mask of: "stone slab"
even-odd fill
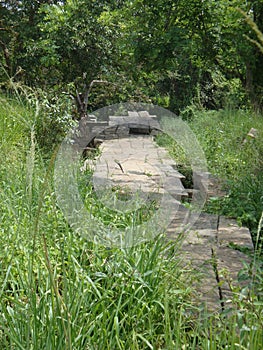
[[[193,247],[190,245],[182,245],[182,255],[184,263],[184,267],[188,267],[195,271],[196,279],[192,286],[195,290],[195,294],[193,296],[193,301],[199,306],[203,305],[203,307],[212,312],[216,311],[220,311],[222,306],[219,296],[218,284],[216,280],[214,270],[212,266],[212,262],[211,249],[201,244]]]
[[[209,251],[210,256],[211,255],[211,251],[210,251],[209,247],[213,246],[216,244],[217,236],[217,230],[207,229],[203,229],[195,230],[191,229],[185,233],[184,237],[183,246],[189,245],[193,246],[194,245],[202,245],[206,247]],[[198,247],[195,248],[198,249]]]
[[[194,296],[197,303],[205,303],[209,309],[219,310],[222,306],[219,296],[219,287],[214,268],[215,261],[219,273],[220,285],[224,300],[231,299],[232,294],[228,281],[234,285],[239,284],[238,275],[243,266],[242,261],[249,263],[249,257],[237,250],[231,248],[236,247],[253,250],[253,246],[249,230],[238,226],[235,220],[208,214],[191,211],[174,199],[170,204],[168,199],[167,206],[171,210],[169,214],[171,221],[167,229],[167,239],[178,240],[181,244],[181,253],[185,265],[195,270],[198,278],[194,284],[196,292]],[[86,167],[95,167],[94,176],[98,187],[106,185],[110,187],[118,186],[133,193],[142,192],[142,200],[154,194],[161,200],[165,191],[175,196],[182,196],[184,192],[188,195],[183,186],[180,179],[184,177],[176,168],[167,151],[163,148],[158,148],[154,142],[152,136],[144,135],[123,135],[129,128],[120,125],[103,131],[104,139],[111,137],[100,146],[102,153],[95,165],[91,162],[86,163]],[[199,173],[196,178],[201,191],[193,190],[191,195],[202,200],[203,192],[206,194],[208,181],[210,178],[208,173]],[[142,114],[135,112],[138,114],[130,113],[128,117],[116,117],[114,121],[122,121],[126,118],[141,118],[142,122],[147,113]],[[216,256],[212,257],[212,249]]]
[[[229,246],[229,244],[233,244],[237,246],[238,247],[249,248],[247,249],[253,250],[253,244],[251,236],[249,229],[245,227],[241,227],[238,225],[236,220],[228,218],[221,216],[219,220],[218,235],[218,241],[219,245],[225,247],[225,246]]]
[[[216,261],[219,274],[220,284],[222,290],[223,298],[226,307],[230,307],[233,296],[233,292],[238,285],[240,288],[245,287],[249,282],[249,276],[246,277],[248,278],[240,281],[239,276],[240,271],[244,269],[245,264],[250,264],[251,260],[248,256],[239,251],[230,248],[224,247],[217,247],[215,250]]]

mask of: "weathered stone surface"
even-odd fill
[[[184,244],[181,249],[185,267],[191,268],[196,274],[196,279],[192,287],[195,289],[196,293],[193,297],[196,304],[200,306],[203,304],[204,308],[208,309],[210,311],[220,311],[222,306],[219,296],[218,282],[216,281],[215,274],[212,264],[211,249],[205,245],[201,244],[196,245],[192,246],[190,245]]]
[[[228,306],[232,297],[231,285],[243,284],[238,281],[238,275],[243,266],[243,262],[249,263],[249,257],[237,249],[254,251],[249,229],[238,226],[235,220],[208,214],[192,212],[177,200],[189,194],[193,197],[203,199],[203,196],[221,194],[217,181],[215,187],[210,188],[212,179],[209,173],[194,173],[195,188],[190,191],[184,189],[181,180],[184,176],[176,169],[176,165],[165,149],[157,146],[150,135],[140,135],[130,134],[130,128],[136,127],[144,129],[152,128],[153,122],[158,124],[156,116],[151,116],[147,111],[129,112],[129,116],[111,117],[110,121],[111,127],[104,130],[98,138],[105,140],[100,147],[102,153],[96,163],[88,161],[83,166],[94,169],[93,179],[95,188],[103,192],[103,188],[111,188],[118,187],[122,188],[124,193],[133,196],[136,192],[141,196],[142,202],[151,198],[162,199],[165,192],[171,194],[166,203],[169,210],[170,224],[166,228],[167,238],[180,242],[182,258],[184,266],[195,270],[197,278],[194,287],[196,291],[194,298],[197,304],[204,303],[209,310],[219,310],[223,306]],[[101,130],[104,126],[97,126],[95,122],[92,131]]]
[[[247,248],[253,250],[253,245],[250,233],[248,228],[244,227],[240,227],[237,223],[236,220],[227,218],[221,216],[219,220],[218,235],[218,241],[219,245],[225,247],[225,246],[229,246],[229,244],[233,244],[239,247]]]
[[[223,188],[224,184],[222,180],[219,179],[211,174],[210,173],[209,179],[207,196],[209,197],[207,198],[214,197],[222,197],[226,195],[227,193]]]
[[[192,227],[190,227],[194,230],[206,229],[217,230],[217,228],[218,216],[205,213],[197,213],[193,212],[192,215],[195,216],[195,221]]]
[[[191,229],[185,233],[183,242],[183,246],[188,245],[204,245],[209,252],[210,259],[211,257],[211,251],[209,251],[209,247],[212,245],[213,247],[216,243],[217,237],[217,232],[216,230],[208,229],[204,228],[204,229],[195,230]],[[198,251],[198,247],[192,247],[193,249],[196,248]]]
[[[128,116],[132,118],[138,118],[139,117],[139,113],[134,111],[128,111]]]
[[[148,111],[139,111],[138,113],[140,117],[146,117],[153,118],[157,118],[157,116],[155,115],[150,115]]]
[[[194,172],[193,174],[193,178],[194,186],[195,188],[200,190],[203,192],[208,193],[209,183],[209,173]]]
[[[233,290],[238,286],[241,288],[246,286],[249,282],[249,276],[245,279],[239,281],[239,275],[240,271],[244,269],[244,264],[248,264],[252,261],[247,255],[239,251],[230,248],[224,247],[217,247],[215,250],[216,263],[219,276],[220,283],[220,287],[222,292],[223,300],[225,307],[231,307],[231,300],[233,296]]]
[[[162,193],[164,189],[160,186],[161,180],[161,172],[159,168],[150,164],[146,159],[149,147],[142,147],[136,153],[134,146],[133,148],[131,140],[137,143],[138,138],[134,139],[128,138],[127,139],[117,140],[112,140],[107,142],[102,146],[103,152],[98,162],[94,175],[98,179],[98,183],[102,184],[103,178],[111,181],[112,185],[117,184],[121,184],[126,187],[129,186],[133,190],[140,190],[149,193]],[[146,142],[151,143],[152,140],[141,138],[141,142],[145,145]],[[107,164],[107,168],[105,165],[102,164]]]

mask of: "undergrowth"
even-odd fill
[[[205,210],[210,213],[218,214],[236,218],[240,224],[246,225],[250,229],[253,241],[255,246],[258,223],[261,216],[263,205],[263,162],[262,158],[263,150],[263,131],[262,116],[254,114],[250,111],[234,110],[229,110],[211,111],[199,110],[195,108],[188,123],[198,140],[205,154],[208,165],[208,170],[219,179],[222,185],[222,189],[226,191],[226,195],[222,197],[213,197],[206,203]],[[172,138],[167,135],[162,134],[157,137],[157,143],[167,148],[170,154],[176,161],[181,172],[186,178],[185,187],[190,189],[192,185],[192,180],[191,165],[188,160],[184,151]],[[251,128],[256,129],[255,138],[248,135]]]
[[[87,241],[70,228],[57,204],[52,181],[54,155],[47,166],[35,135],[35,125],[40,114],[31,106],[1,97],[0,117],[1,146],[0,151],[0,208],[1,220],[0,237],[1,241],[0,260],[0,349],[28,349],[62,349],[141,349],[262,349],[262,289],[258,271],[247,268],[247,273],[253,274],[254,281],[251,288],[239,289],[235,286],[233,307],[222,313],[209,314],[201,305],[192,304],[194,290],[192,286],[198,277],[195,272],[182,268],[178,242],[167,243],[164,236],[160,235],[153,241],[128,249],[106,248]]]
[[[256,243],[256,234],[263,207],[263,131],[262,116],[254,114],[250,111],[235,110],[210,111],[197,112],[197,113],[190,123],[191,128],[195,133],[206,155],[207,161],[209,166],[209,170],[219,178],[225,186],[227,193],[225,197],[211,199],[207,206],[207,210],[228,216],[237,218],[240,223],[248,226],[251,232],[254,243]],[[252,128],[256,129],[255,138],[248,135]]]

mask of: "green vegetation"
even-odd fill
[[[258,224],[262,213],[263,203],[263,163],[262,159],[263,149],[263,143],[262,139],[263,131],[262,116],[248,111],[228,109],[216,111],[207,111],[194,108],[191,118],[188,122],[205,153],[208,164],[208,170],[220,180],[222,188],[226,191],[226,195],[222,197],[211,197],[206,206],[205,211],[237,218],[240,223],[247,226],[251,231],[254,244],[256,244],[256,240]],[[167,135],[159,135],[157,141],[159,145],[167,147],[171,155],[179,165],[179,169],[186,177],[185,187],[191,188],[191,166],[184,152],[178,144]],[[248,135],[252,128],[257,130],[255,136]]]
[[[261,215],[263,206],[263,165],[262,161],[263,143],[262,138],[263,132],[261,116],[251,113],[251,111],[243,111],[224,110],[216,112],[199,113],[190,123],[198,138],[205,152],[211,172],[219,177],[223,182],[227,191],[227,195],[222,198],[214,198],[210,200],[210,210],[216,210],[218,213],[238,218],[242,224],[246,225],[251,229],[255,244],[257,228]],[[252,127],[258,132],[255,137],[248,135]]]
[[[89,181],[91,177],[92,171],[88,170],[79,173],[79,181],[78,183],[81,195],[85,206],[93,216],[99,218],[103,224],[109,227],[115,227],[123,230],[126,227],[136,226],[148,221],[158,208],[159,204],[156,200],[150,200],[146,203],[142,204],[139,201],[139,194],[137,199],[136,194],[134,195],[128,187],[124,188],[120,186],[112,187],[110,191],[103,189],[103,193],[99,192],[99,199],[96,192],[93,188],[93,184]],[[103,204],[103,200],[113,200],[112,194],[117,200],[121,200],[125,206],[125,201],[131,200],[133,201],[132,210],[125,212],[120,211],[109,208]],[[133,194],[135,198],[131,198],[131,193]]]
[[[179,252],[180,242],[166,242],[164,236],[160,235],[155,241],[128,249],[108,249],[88,242],[69,228],[60,210],[57,206],[52,185],[52,158],[49,165],[42,157],[42,152],[36,140],[34,128],[42,114],[36,114],[33,106],[25,107],[23,103],[1,97],[1,188],[1,248],[0,259],[1,263],[0,318],[0,349],[171,349],[235,349],[239,348],[252,349],[262,348],[262,278],[259,270],[253,270],[252,285],[242,289],[232,286],[234,297],[232,308],[221,314],[208,314],[201,305],[194,304],[193,300],[194,292],[193,283],[198,277],[194,271],[182,269]],[[249,265],[242,273],[239,278],[250,273]],[[129,224],[128,218],[123,218],[121,225]],[[104,211],[104,221],[112,214]],[[120,225],[120,221],[114,219],[112,224]]]
[[[263,68],[263,56],[260,50],[260,33],[263,29],[263,7],[262,0],[245,1],[235,0],[230,2],[209,0],[200,1],[194,0],[159,0],[153,3],[145,0],[92,1],[82,0],[60,1],[56,0],[20,1],[7,0],[0,3],[0,62],[5,70],[0,70],[0,82],[5,89],[10,89],[8,76],[17,82],[51,91],[54,95],[64,93],[76,98],[76,113],[82,116],[89,110],[93,110],[106,105],[128,100],[150,102],[166,107],[177,113],[190,105],[193,100],[210,109],[216,109],[224,107],[230,103],[236,107],[244,107],[249,103],[256,110],[262,110]]]
[[[56,0],[8,0],[0,2],[0,215],[1,219],[0,234],[0,348],[4,350],[79,349],[139,349],[183,349],[214,350],[263,349],[263,280],[262,276],[263,186],[262,140],[263,82],[263,4],[262,0],[245,1],[203,0],[160,0],[156,1],[138,0],[97,1],[77,0],[60,1]],[[206,206],[207,211],[235,217],[250,228],[256,249],[252,264],[240,271],[239,278],[244,281],[250,276],[250,282],[244,288],[236,287],[229,278],[229,286],[233,292],[233,304],[222,312],[212,313],[194,302],[195,284],[199,278],[196,272],[182,267],[180,256],[180,242],[167,242],[165,235],[160,234],[155,240],[129,249],[109,249],[89,242],[70,228],[57,204],[53,183],[53,171],[57,148],[69,128],[90,112],[107,105],[126,101],[151,103],[164,107],[181,116],[190,126],[196,135],[206,155],[210,171],[220,178],[227,193],[224,197],[210,199]],[[89,173],[79,173],[79,188],[87,207],[106,224],[121,228],[147,220],[158,204],[154,202],[131,213],[120,214],[105,207],[97,200],[91,185],[86,185]],[[186,176],[186,187],[191,185],[191,167],[182,149],[166,135],[160,135],[157,141],[169,150]],[[129,198],[129,190],[122,192],[116,187],[116,195],[123,200]],[[248,136],[251,128],[256,129],[256,135]]]

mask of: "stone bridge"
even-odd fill
[[[253,253],[253,246],[249,230],[244,227],[240,227],[235,220],[221,216],[202,213],[192,220],[193,224],[187,229],[188,220],[196,214],[183,204],[183,202],[189,203],[193,194],[193,189],[185,188],[182,183],[184,176],[178,170],[175,162],[164,148],[158,147],[154,140],[155,136],[160,132],[157,118],[146,111],[128,112],[128,116],[109,116],[109,120],[98,123],[95,116],[89,116],[88,123],[91,135],[91,147],[100,143],[101,155],[95,162],[89,159],[85,161],[83,168],[92,166],[94,171],[93,180],[95,188],[99,189],[103,186],[123,188],[124,192],[128,190],[132,193],[139,191],[149,198],[155,198],[163,195],[164,191],[168,191],[172,199],[171,211],[171,219],[165,228],[167,239],[180,241],[180,257],[184,266],[195,270],[197,278],[195,284],[196,295],[194,297],[198,303],[204,303],[210,310],[225,309],[231,302],[232,294],[231,287],[240,283],[237,278],[244,263],[248,264],[251,261],[247,252]],[[204,178],[208,197],[218,195],[217,183],[210,174],[198,175],[202,184]]]

